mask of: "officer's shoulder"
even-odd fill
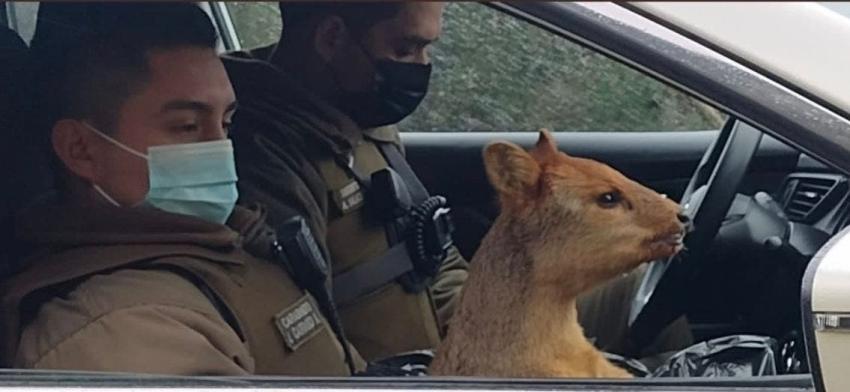
[[[60,300],[66,305],[78,306],[82,313],[97,317],[122,309],[146,305],[170,306],[212,315],[217,314],[215,308],[197,286],[183,277],[168,270],[150,269],[122,269],[111,273],[94,275],[83,282]]]
[[[162,270],[121,269],[115,272],[93,276],[71,290],[67,295],[54,297],[40,307],[37,316],[23,329],[15,361],[21,366],[31,367],[43,365],[49,353],[60,353],[59,362],[63,363],[77,354],[76,363],[86,357],[78,347],[89,346],[93,343],[115,342],[139,334],[175,337],[175,331],[188,328],[195,329],[202,325],[208,330],[227,331],[229,327],[216,312],[215,308],[197,287],[177,274]],[[103,329],[114,330],[109,336],[90,340],[92,335]],[[105,358],[110,353],[101,353],[99,358]],[[119,355],[116,360],[124,358]]]
[[[401,145],[400,134],[397,125],[387,125],[383,126],[364,130],[364,135],[368,138],[372,140],[377,142],[390,143],[394,144]]]

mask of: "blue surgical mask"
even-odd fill
[[[148,162],[149,190],[142,204],[154,207],[172,213],[194,216],[208,221],[223,224],[232,212],[238,198],[236,170],[232,144],[229,139],[214,141],[149,147],[147,155],[134,150],[115,139],[86,124],[96,134],[125,151]],[[101,188],[95,184],[93,188],[108,201],[117,206],[122,206]]]

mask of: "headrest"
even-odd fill
[[[0,26],[0,86],[4,87],[0,90],[7,90],[10,83],[19,79],[19,73],[26,59],[27,47],[22,38],[14,31],[4,26]],[[6,103],[5,99],[11,99],[4,92],[0,102]],[[5,111],[3,107],[0,111]]]
[[[8,261],[12,225],[11,224],[13,206],[12,197],[9,193],[9,189],[14,186],[14,172],[9,163],[14,158],[10,154],[14,151],[11,140],[15,140],[15,124],[17,119],[13,119],[13,115],[17,112],[13,104],[19,96],[19,87],[18,83],[26,60],[27,48],[26,44],[16,32],[4,26],[0,26],[0,136],[4,141],[0,150],[0,167],[6,170],[0,177],[0,189],[4,189],[0,199],[0,252],[0,277],[4,276],[11,270],[12,266]]]
[[[14,58],[14,56],[19,55],[25,52],[27,47],[23,39],[13,30],[7,27],[0,25],[0,60],[6,60]],[[0,65],[4,64],[0,61]]]

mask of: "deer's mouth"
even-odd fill
[[[679,252],[684,246],[684,242],[685,234],[684,230],[678,229],[677,230],[661,234],[653,238],[650,242],[652,248],[658,249],[664,253],[669,253],[664,256],[671,256],[674,254]]]
[[[679,232],[673,234],[665,236],[664,238],[660,239],[660,241],[668,245],[673,246],[683,246],[684,234],[685,233]]]

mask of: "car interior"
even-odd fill
[[[647,283],[651,300],[640,304],[632,320],[631,331],[643,341],[650,341],[664,323],[681,314],[687,315],[696,343],[729,335],[761,335],[775,338],[778,374],[803,374],[809,371],[802,339],[799,288],[807,264],[822,245],[850,223],[850,191],[847,178],[814,159],[728,115],[718,129],[674,131],[663,129],[628,132],[616,129],[584,131],[554,129],[559,148],[573,155],[603,161],[631,178],[675,200],[686,200],[698,229],[686,242],[688,250],[673,260],[654,264],[653,271],[659,279]],[[432,193],[443,195],[451,202],[455,227],[455,242],[466,258],[470,260],[498,212],[493,190],[488,183],[480,154],[484,146],[495,139],[508,140],[530,149],[537,137],[533,129],[491,128],[471,125],[468,129],[453,128],[436,131],[409,128],[402,136],[408,159],[417,174]],[[26,84],[15,85],[25,73],[26,45],[16,30],[1,24],[7,20],[6,8],[0,2],[0,86],[0,128],[5,139],[2,214],[3,242],[11,238],[14,211],[49,190],[50,178],[38,140],[20,129],[18,114],[26,113]],[[15,272],[16,260],[9,251],[15,244],[3,243],[2,276]]]

